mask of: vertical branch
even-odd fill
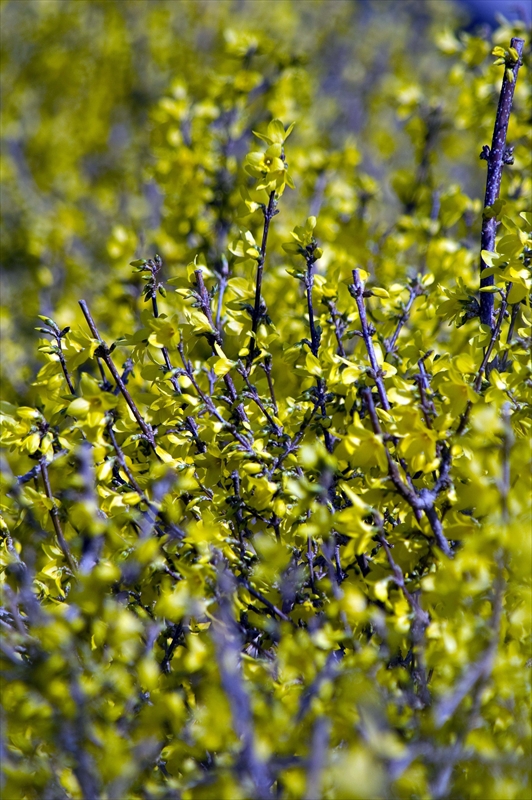
[[[492,331],[491,337],[487,347],[481,364],[476,375],[473,386],[476,392],[479,392],[482,385],[482,380],[484,375],[492,352],[499,337],[507,306],[507,297],[513,284],[509,283],[503,296],[501,304],[499,308],[496,324]],[[460,418],[459,424],[456,432],[459,436],[464,431],[467,425],[472,405],[471,401],[468,401],[465,409]]]
[[[311,743],[307,769],[305,798],[308,800],[320,800],[322,797],[321,785],[322,781],[322,775],[325,764],[330,737],[330,718],[323,716],[319,716],[316,720],[314,726]]]
[[[217,569],[217,596],[219,609],[212,627],[212,633],[215,644],[222,686],[229,700],[234,730],[242,745],[241,756],[241,767],[253,783],[257,800],[265,800],[270,797],[270,787],[272,782],[269,775],[267,766],[257,755],[250,699],[245,687],[240,661],[243,644],[238,627],[233,615],[231,599],[234,589],[233,577],[221,562]]]
[[[488,216],[485,211],[493,205],[499,196],[501,183],[503,165],[513,163],[512,149],[506,147],[506,139],[513,98],[525,40],[518,38],[512,38],[511,47],[516,51],[518,56],[511,67],[506,65],[504,73],[494,127],[491,149],[485,146],[480,157],[488,162],[481,240],[481,250],[493,251],[495,247],[495,240],[497,224],[496,216]],[[480,301],[480,322],[494,328],[493,312],[494,304],[494,296],[488,292],[481,292]],[[487,266],[481,256],[480,261],[480,288],[492,286],[494,282],[494,276],[482,277],[482,272]]]
[[[254,306],[252,317],[252,324],[249,351],[247,358],[246,366],[249,371],[256,353],[256,344],[255,339],[259,324],[262,315],[261,308],[261,293],[263,272],[266,255],[267,243],[270,224],[273,217],[277,213],[275,197],[275,190],[270,193],[268,205],[263,209],[264,217],[264,223],[262,240],[260,254],[257,263],[256,288]]]
[[[306,291],[310,333],[311,338],[310,343],[310,348],[313,355],[317,358],[319,351],[321,335],[315,323],[312,293],[314,282],[313,269],[313,265],[316,259],[314,252],[316,247],[314,242],[306,248],[307,253],[306,257],[307,269],[305,276],[305,285]],[[325,397],[326,389],[325,381],[318,376],[316,380],[317,390],[317,394],[320,401],[320,408],[324,418],[326,415]],[[329,453],[333,452],[334,442],[328,430],[324,428],[323,432],[326,447]]]
[[[431,157],[442,122],[442,115],[440,106],[436,106],[423,109],[421,116],[421,120],[425,126],[425,131],[424,138],[413,186],[411,192],[411,199],[404,204],[404,210],[406,214],[410,215],[414,212],[419,201],[420,190],[426,186],[432,189],[433,183],[431,173]]]
[[[42,457],[40,462],[44,488],[48,500],[52,503],[52,507],[49,512],[59,546],[72,572],[76,572],[77,566],[75,561],[69,550],[68,545],[64,536],[59,518],[59,511],[56,505],[51,488],[46,458]]]
[[[224,295],[226,290],[229,278],[229,270],[226,257],[222,255],[221,263],[217,270],[219,276],[218,287],[218,295],[216,316],[215,325],[221,336],[222,333],[222,327],[221,320],[222,316]]]
[[[99,529],[104,518],[103,512],[99,508],[96,493],[92,448],[88,441],[82,441],[77,456],[79,467],[79,475],[82,480],[82,486],[79,499],[91,512],[93,523],[82,537],[82,553],[80,561],[80,573],[90,573],[98,561],[103,543],[103,536]]]
[[[510,453],[514,438],[513,432],[510,419],[509,404],[507,403],[503,406],[502,413],[503,424],[502,445],[502,472],[499,484],[499,490],[501,498],[501,512],[503,524],[508,525],[510,519],[508,503],[510,490]]]
[[[452,694],[442,698],[435,709],[434,718],[437,729],[441,728],[453,715],[466,697],[471,697],[471,708],[465,720],[460,726],[460,730],[448,756],[432,781],[431,789],[434,800],[442,800],[449,796],[449,786],[454,768],[463,756],[467,736],[478,724],[481,708],[483,692],[491,677],[499,641],[505,588],[503,553],[499,551],[497,555],[497,568],[493,591],[492,612],[490,621],[491,639],[483,654],[469,666],[457,683]]]
[[[90,738],[89,714],[86,700],[79,683],[78,676],[72,667],[70,679],[70,693],[75,705],[75,716],[72,720],[65,718],[59,732],[60,741],[65,751],[72,757],[73,763],[72,769],[75,775],[81,790],[83,800],[97,800],[101,797],[100,788],[100,776],[93,759],[87,747],[87,742]]]
[[[420,404],[421,408],[427,428],[432,428],[432,420],[438,415],[433,400],[426,394],[430,389],[430,380],[424,362],[427,357],[433,352],[429,351],[426,355],[418,360],[418,365],[420,369],[420,373],[414,377],[418,385],[420,396]]]
[[[171,669],[170,664],[176,649],[183,634],[183,623],[176,623],[173,627],[171,639],[165,650],[165,654],[160,664],[160,669],[162,673],[169,674]]]
[[[205,285],[201,268],[195,271],[198,301],[201,309],[209,323],[212,331],[208,338],[212,348],[213,355],[217,355],[216,350],[214,345],[222,346],[222,337],[220,332],[216,326],[213,319],[210,303],[210,296]],[[235,404],[238,400],[237,392],[232,379],[229,374],[225,374],[223,379],[229,393],[231,403]],[[249,422],[242,402],[237,404],[236,409],[238,416],[242,422]]]
[[[39,318],[44,320],[47,327],[39,327],[35,329],[40,332],[53,337],[56,343],[53,347],[53,352],[58,356],[61,367],[69,390],[72,395],[76,394],[72,379],[69,373],[62,348],[62,339],[70,330],[69,325],[61,330],[57,324],[49,317],[40,316]]]
[[[341,315],[338,311],[335,304],[332,300],[327,300],[326,304],[331,316],[331,321],[334,326],[334,329],[337,342],[337,354],[344,358],[347,357],[343,343],[343,335],[345,331],[346,324]]]
[[[273,409],[276,416],[278,416],[278,409],[271,375],[272,367],[272,359],[270,355],[268,355],[261,364],[261,366],[266,375]]]
[[[387,397],[383,379],[383,374],[377,359],[372,339],[372,335],[374,330],[368,323],[364,300],[364,285],[360,277],[358,269],[352,270],[353,280],[353,284],[349,289],[356,302],[361,325],[361,332],[367,349],[372,371],[372,376],[376,384],[382,407],[386,410],[390,410],[389,402]]]
[[[307,271],[305,277],[305,284],[307,300],[307,306],[311,339],[311,351],[316,358],[318,355],[320,343],[320,337],[317,331],[314,318],[314,311],[313,307],[312,292],[314,283],[313,266],[315,257],[311,256],[307,258]]]
[[[428,686],[428,679],[421,646],[424,639],[425,632],[430,622],[429,615],[421,606],[416,594],[412,594],[406,587],[403,571],[393,558],[390,545],[386,539],[383,518],[375,511],[374,516],[378,531],[378,539],[384,549],[389,564],[393,574],[393,579],[412,609],[413,617],[410,633],[414,652],[415,664],[413,672],[414,678],[418,686],[419,698],[424,705],[430,705],[431,698]]]
[[[61,338],[57,338],[58,355],[59,359],[64,376],[69,390],[72,395],[76,394],[74,386],[66,364],[66,361],[62,349]]]
[[[169,356],[168,349],[164,345],[161,350],[166,367],[168,371],[172,371],[173,368]],[[152,307],[154,319],[159,317],[157,299],[154,293],[151,298],[152,300]],[[177,381],[176,375],[171,375],[170,381],[173,387],[177,394],[181,394],[181,390]]]
[[[306,555],[309,568],[310,580],[310,586],[314,594],[316,591],[315,583],[314,560],[314,549],[312,537],[309,536],[307,540],[307,551]],[[310,511],[307,511],[307,520],[310,516]]]
[[[153,268],[151,268],[152,278],[147,288],[151,291],[152,308],[154,317],[158,319],[159,315],[157,300],[157,290],[165,292],[164,288],[158,280],[158,274],[162,266],[162,261],[158,255],[155,259],[147,262],[147,268],[153,263]],[[186,416],[185,426],[192,435],[198,449],[201,453],[206,451],[206,444],[200,439],[197,426],[194,420],[191,416]],[[167,371],[173,372],[173,368],[167,347],[163,346],[162,353]],[[177,394],[181,394],[181,390],[176,375],[172,374],[170,378],[170,382],[174,390]]]
[[[123,371],[121,376],[123,384],[127,384],[130,375],[133,371],[134,366],[132,358],[127,358],[123,366]],[[120,394],[120,389],[118,385],[113,389],[113,394],[117,395]]]

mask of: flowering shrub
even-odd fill
[[[491,45],[482,38],[436,33],[439,49],[453,57],[447,92],[435,103],[435,87],[410,71],[406,59],[388,72],[369,113],[385,120],[374,129],[382,151],[395,148],[385,127],[390,108],[405,122],[416,152],[416,166],[394,170],[391,222],[377,180],[355,169],[361,157],[354,140],[324,142],[307,120],[305,70],[268,35],[226,30],[224,57],[211,84],[175,82],[153,110],[151,175],[166,189],[159,255],[136,251],[134,226],[115,224],[106,249],[115,271],[89,300],[40,317],[42,368],[21,403],[14,383],[2,405],[2,550],[3,797],[10,798],[132,798],[524,798],[530,796],[530,535],[530,259],[532,251],[526,112],[529,90],[522,32],[505,25],[495,35],[496,68],[486,63]],[[436,169],[438,144],[444,136],[450,153],[490,120],[496,132],[482,151],[489,172],[484,205]],[[301,103],[296,125],[286,123],[297,96]],[[255,141],[245,153],[251,120]]]

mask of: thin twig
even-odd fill
[[[213,355],[217,355],[215,344],[222,347],[222,337],[213,320],[209,293],[206,288],[203,278],[203,274],[201,269],[195,270],[196,282],[198,290],[197,295],[200,307],[211,327],[212,333],[208,335],[212,349]],[[250,423],[242,403],[238,403],[238,396],[232,378],[227,372],[223,377],[224,382],[228,390],[230,399],[232,404],[236,404],[236,410],[239,417],[242,422]]]
[[[165,533],[156,521],[159,516],[159,510],[149,498],[140,486],[128,465],[124,454],[116,438],[113,428],[113,418],[110,414],[108,420],[106,427],[107,433],[111,441],[119,465],[127,477],[129,483],[138,494],[147,507],[145,514],[148,520],[149,524],[153,526],[159,536],[161,536]],[[174,524],[172,524],[172,532],[181,537],[184,537],[184,532]],[[164,555],[168,558],[167,554]]]
[[[379,513],[375,512],[374,517],[379,532],[377,537],[384,549],[389,564],[393,574],[393,580],[400,589],[412,610],[414,618],[411,627],[411,635],[416,657],[415,674],[419,688],[419,698],[424,705],[429,705],[431,701],[426,670],[420,647],[430,620],[428,613],[422,608],[417,597],[407,589],[402,569],[394,560],[389,543],[386,538],[384,528],[384,522]]]
[[[256,335],[261,317],[261,294],[263,271],[265,262],[268,236],[270,224],[273,217],[278,212],[276,207],[275,192],[274,189],[270,194],[267,206],[263,208],[264,218],[264,224],[260,254],[257,263],[256,286],[254,306],[252,317],[252,324],[249,349],[246,365],[248,372],[256,353]]]
[[[233,424],[227,421],[220,413],[214,404],[211,397],[204,392],[200,387],[193,372],[192,364],[185,358],[183,343],[179,342],[178,349],[183,365],[185,373],[190,380],[195,390],[205,405],[210,414],[214,416],[233,436],[238,442],[247,452],[256,457],[251,444],[236,428]]]
[[[99,349],[99,354],[106,364],[127,403],[146,438],[154,451],[156,448],[154,433],[150,425],[145,422],[121,377],[110,355],[109,349],[101,337],[96,327],[85,300],[80,300],[79,304],[86,319],[93,337],[100,343]]]
[[[40,462],[44,488],[48,500],[52,503],[52,507],[49,512],[59,546],[72,572],[75,573],[77,569],[77,565],[69,550],[68,545],[64,536],[61,524],[59,518],[59,510],[57,506],[52,492],[50,483],[47,462],[44,456]]]
[[[424,488],[418,491],[405,483],[401,478],[397,464],[391,456],[382,432],[370,389],[366,386],[362,391],[367,407],[374,433],[380,437],[383,443],[388,464],[389,476],[397,491],[406,501],[414,511],[423,511],[427,517],[437,543],[443,553],[450,558],[453,554],[443,532],[443,528],[434,504],[438,493],[436,489],[430,490]]]
[[[270,355],[268,355],[261,364],[261,366],[266,375],[273,409],[276,416],[278,416],[278,408],[275,395],[271,374],[272,368],[272,359]]]
[[[499,553],[497,559],[497,573],[494,585],[493,605],[490,623],[491,633],[491,641],[482,655],[472,664],[467,669],[457,684],[451,696],[444,697],[436,707],[434,716],[437,729],[441,728],[454,714],[466,696],[472,696],[472,704],[465,723],[461,723],[461,729],[449,755],[443,764],[431,786],[433,797],[438,800],[448,797],[449,786],[455,764],[463,758],[467,736],[478,724],[483,692],[491,676],[499,641],[505,583],[504,576],[504,567],[502,553]]]
[[[502,298],[496,324],[492,331],[490,341],[486,350],[481,364],[477,372],[473,385],[474,391],[479,392],[482,384],[482,380],[490,357],[494,347],[499,337],[507,306],[507,297],[512,285],[513,284],[509,283],[506,291]],[[472,402],[468,400],[466,407],[460,418],[459,424],[456,432],[459,436],[466,428],[472,406]]]
[[[263,762],[257,752],[250,699],[246,689],[240,661],[243,643],[232,609],[231,600],[234,590],[234,578],[220,558],[217,568],[217,588],[218,612],[214,619],[211,630],[215,645],[222,686],[229,701],[234,730],[241,744],[240,762],[241,768],[253,783],[257,800],[267,800],[270,796],[270,788],[272,784],[267,765]]]
[[[346,357],[346,353],[343,342],[343,335],[347,326],[337,309],[335,304],[331,299],[325,302],[331,315],[331,320],[334,326],[336,341],[337,339],[337,354],[344,358]]]
[[[273,604],[260,592],[252,587],[248,580],[239,577],[239,583],[254,597],[266,606],[270,612],[284,621],[288,622],[295,626],[295,623],[283,612]]]
[[[422,293],[422,287],[415,280],[410,286],[410,294],[407,303],[399,317],[396,327],[392,336],[384,342],[385,348],[385,356],[391,353],[395,352],[397,340],[402,329],[408,320],[414,300]]]
[[[81,488],[79,492],[79,499],[87,510],[91,511],[94,516],[94,522],[105,520],[105,515],[99,508],[96,493],[92,448],[89,442],[83,440],[77,452],[78,474],[81,479]],[[90,530],[82,536],[83,547],[80,562],[80,573],[89,573],[98,562],[103,542],[103,533],[96,533]]]
[[[174,625],[174,626],[171,640],[166,649],[165,655],[160,665],[161,672],[168,674],[170,671],[170,664],[183,633],[183,626],[180,622]]]
[[[35,329],[40,332],[53,337],[56,343],[54,353],[58,356],[61,367],[69,390],[72,395],[76,394],[73,382],[67,368],[66,362],[62,348],[62,338],[68,333],[70,329],[68,326],[62,330],[59,327],[53,320],[47,317],[42,317],[46,323],[46,327],[39,327]]]
[[[356,302],[362,330],[362,336],[364,340],[370,361],[372,372],[372,376],[377,388],[382,407],[386,410],[390,410],[390,405],[387,397],[383,379],[383,374],[378,362],[373,344],[372,335],[374,331],[368,322],[364,301],[364,285],[360,277],[358,269],[352,270],[353,280],[353,284],[349,289]]]
[[[312,292],[314,283],[313,266],[316,259],[314,255],[315,243],[311,247],[307,247],[305,282],[310,333],[311,337],[310,344],[310,348],[313,355],[318,358],[321,337],[316,326],[315,321]],[[321,377],[317,377],[316,382],[318,397],[321,398],[320,406],[323,417],[326,417],[325,393],[326,395],[326,383]],[[324,427],[323,434],[326,448],[329,453],[333,453],[334,443],[332,437],[328,430]]]
[[[519,55],[512,67],[505,66],[501,89],[494,127],[491,149],[485,146],[481,157],[488,161],[484,209],[491,208],[499,197],[503,167],[504,163],[513,163],[512,152],[506,146],[506,139],[514,93],[524,45],[524,40],[520,38],[512,38],[510,45]],[[483,218],[481,237],[481,250],[491,251],[495,250],[495,241],[497,225],[497,216],[484,213]],[[492,294],[487,292],[480,292],[480,319],[483,324],[494,327],[493,311],[494,305],[494,299]],[[492,286],[494,282],[494,276],[482,277],[482,273],[487,267],[481,255],[480,260],[480,288]]]
[[[161,349],[166,368],[171,373],[170,378],[171,384],[175,392],[179,395],[182,393],[170,359],[169,353],[167,348],[164,345]],[[206,452],[206,446],[199,436],[197,425],[191,416],[187,416],[185,422],[185,426],[192,435],[200,453]],[[154,284],[151,295],[152,303],[153,316],[158,319],[159,315],[157,300],[157,289],[161,284],[154,279]],[[156,266],[161,263],[159,259],[155,264]]]
[[[67,384],[70,392],[74,396],[76,393],[71,377],[69,373],[64,355],[62,348],[61,337],[57,338],[58,355],[62,370]]]
[[[254,401],[266,418],[272,429],[277,436],[281,436],[283,432],[282,426],[280,426],[274,421],[261,399],[255,386],[250,382],[248,374],[243,365],[242,362],[239,362],[238,370],[245,382],[248,389],[248,396]]]
[[[287,457],[292,453],[296,452],[297,448],[304,436],[306,431],[315,415],[317,410],[321,403],[321,398],[318,397],[314,404],[310,414],[303,421],[297,434],[285,446],[285,450],[276,458],[271,467],[267,472],[267,474],[270,478],[274,473],[282,464]]]

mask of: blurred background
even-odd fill
[[[325,235],[332,241],[341,226],[356,238],[356,225],[372,225],[377,237],[400,212],[439,215],[439,190],[459,179],[469,210],[483,193],[484,172],[477,157],[481,144],[488,142],[500,72],[493,72],[493,97],[475,98],[471,88],[489,59],[491,31],[502,22],[501,41],[530,24],[530,4],[501,0],[357,0],[156,0],[72,2],[68,0],[5,0],[1,3],[2,123],[1,177],[2,341],[3,393],[7,399],[21,397],[36,368],[36,314],[51,315],[63,326],[77,319],[77,299],[116,292],[116,318],[136,300],[141,289],[131,282],[130,259],[159,251],[164,259],[167,276],[174,275],[199,252],[207,262],[222,259],[229,235],[239,229],[235,216],[239,199],[231,194],[235,176],[252,140],[251,130],[275,117],[295,122],[293,168],[298,188],[288,199],[287,227],[318,210],[331,220]],[[118,334],[117,319],[103,321]]]

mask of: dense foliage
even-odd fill
[[[5,108],[3,175],[9,213],[5,228],[6,277],[1,542],[2,795],[6,800],[260,798],[527,798],[531,794],[530,655],[530,260],[532,251],[529,49],[524,26],[503,21],[493,37],[456,34],[450,5],[427,2],[413,26],[414,3],[390,3],[376,19],[365,2],[240,3],[237,25],[233,3],[47,3],[3,4],[13,30],[28,25],[26,52],[3,54],[14,88]],[[493,168],[492,134],[502,77],[514,95],[500,199],[483,209],[484,158]],[[41,368],[35,378],[22,315],[39,314]],[[479,294],[481,231],[490,226],[498,238],[482,255],[484,290]],[[494,313],[479,321],[481,295],[494,297]]]

